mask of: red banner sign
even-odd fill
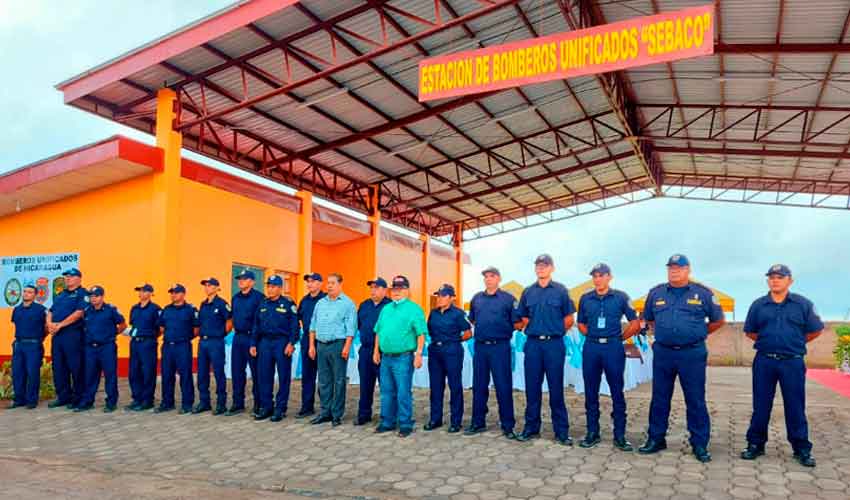
[[[638,18],[577,31],[568,32],[495,46],[425,59],[419,63],[419,100],[424,101],[495,90],[590,74],[594,74],[712,54],[714,50],[714,6],[710,4],[674,12]]]

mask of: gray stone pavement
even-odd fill
[[[348,414],[342,427],[314,426],[291,417],[299,406],[300,386],[293,384],[289,415],[282,423],[254,422],[248,415],[221,417],[123,412],[101,414],[102,393],[95,411],[77,415],[66,410],[0,410],[0,483],[9,498],[233,498],[450,498],[456,500],[526,498],[540,499],[691,498],[707,499],[849,499],[850,494],[850,401],[811,381],[808,385],[808,413],[817,468],[806,469],[793,462],[785,437],[781,398],[777,399],[771,424],[767,455],[752,463],[738,459],[751,412],[750,370],[743,368],[709,368],[708,400],[712,421],[712,463],[702,465],[690,456],[684,424],[685,408],[679,389],[674,397],[667,451],[650,456],[619,452],[610,445],[610,431],[605,432],[603,444],[591,450],[555,445],[545,410],[543,438],[526,444],[505,440],[497,430],[495,396],[490,398],[489,432],[472,437],[447,434],[445,428],[428,433],[420,429],[427,420],[427,391],[416,390],[416,413],[419,429],[407,440],[392,434],[375,435],[372,427],[351,426],[351,410],[356,408],[357,386],[349,386]],[[641,443],[648,413],[650,384],[628,393],[630,441]],[[577,440],[585,434],[583,397],[567,391],[572,436]],[[610,429],[610,399],[602,398],[602,429]],[[523,393],[514,392],[520,423],[525,406]],[[467,391],[465,398],[468,423],[472,395]],[[126,403],[130,392],[122,385],[122,403]]]

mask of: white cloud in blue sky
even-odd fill
[[[637,298],[665,278],[664,264],[669,254],[681,252],[691,257],[694,277],[737,298],[737,319],[742,319],[751,300],[765,292],[764,273],[772,262],[786,262],[795,272],[795,290],[812,298],[825,318],[842,319],[850,308],[850,211],[820,210],[663,199],[646,202],[465,244],[474,261],[465,274],[465,296],[480,288],[479,271],[488,264],[500,267],[505,278],[527,284],[534,280],[532,259],[541,252],[550,252],[556,260],[557,279],[570,286],[586,280],[589,269],[598,261],[608,262],[614,269],[615,285]],[[0,106],[4,119],[0,131],[0,173],[117,133],[151,142],[151,137],[64,105],[55,84],[225,6],[230,0],[148,0],[144,2],[79,0],[73,2],[0,0],[0,58],[3,62],[4,85],[0,87]]]

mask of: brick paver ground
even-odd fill
[[[290,498],[307,496],[329,498],[449,498],[457,500],[525,498],[544,499],[688,498],[713,499],[850,499],[850,401],[815,383],[808,383],[808,414],[817,467],[810,470],[797,465],[786,442],[781,397],[777,396],[766,457],[750,463],[736,458],[742,447],[751,409],[749,368],[710,368],[708,393],[712,425],[712,463],[699,464],[689,453],[681,392],[675,394],[667,451],[650,456],[619,452],[610,445],[610,430],[603,435],[603,443],[592,451],[555,445],[545,410],[543,438],[526,444],[502,439],[496,420],[495,396],[491,396],[489,432],[473,437],[447,434],[444,428],[428,433],[420,429],[427,420],[427,391],[416,390],[417,432],[405,440],[393,434],[374,435],[372,426],[356,427],[351,424],[351,408],[356,408],[357,386],[349,386],[348,414],[341,427],[317,426],[293,418],[301,388],[294,383],[288,417],[280,423],[254,422],[247,414],[233,417],[123,412],[101,414],[102,393],[96,411],[78,414],[62,410],[0,410],[0,485],[16,499],[50,498]],[[650,388],[649,383],[628,394],[629,438],[636,446],[642,442],[648,412]],[[572,434],[577,443],[585,431],[583,397],[567,392]],[[610,399],[602,398],[603,429],[610,429]],[[514,392],[520,423],[525,406],[523,393]],[[130,392],[122,385],[122,404],[126,404]],[[468,423],[472,395],[465,395]]]

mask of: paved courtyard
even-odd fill
[[[419,429],[409,438],[373,434],[373,427],[353,427],[349,410],[342,426],[332,429],[329,424],[314,426],[291,417],[298,408],[299,385],[293,385],[289,416],[281,423],[254,422],[247,414],[235,417],[119,412],[109,415],[96,411],[78,415],[64,410],[0,410],[0,481],[6,498],[146,498],[165,499],[188,498],[449,498],[455,500],[524,498],[547,499],[684,498],[719,499],[850,499],[850,401],[813,382],[808,382],[808,412],[817,467],[809,470],[794,463],[786,439],[780,398],[775,407],[766,457],[750,463],[739,459],[750,414],[750,371],[744,368],[710,368],[708,393],[712,424],[712,463],[702,465],[690,456],[684,424],[684,405],[678,388],[674,401],[667,451],[651,456],[620,452],[610,445],[610,431],[603,436],[603,444],[592,450],[555,445],[548,423],[542,439],[526,443],[505,440],[497,430],[495,400],[491,395],[489,432],[473,437],[446,434],[445,428],[429,433],[420,429],[427,420],[427,391],[416,391],[416,415]],[[628,394],[630,441],[641,444],[648,413],[650,386],[646,384]],[[567,392],[572,435],[576,442],[585,434],[583,397]],[[603,429],[610,429],[610,399],[602,397]],[[523,393],[514,392],[520,423],[525,406]],[[348,410],[356,407],[357,386],[349,386]],[[130,392],[122,385],[122,404],[126,404]],[[468,391],[465,396],[468,423],[471,399]]]

